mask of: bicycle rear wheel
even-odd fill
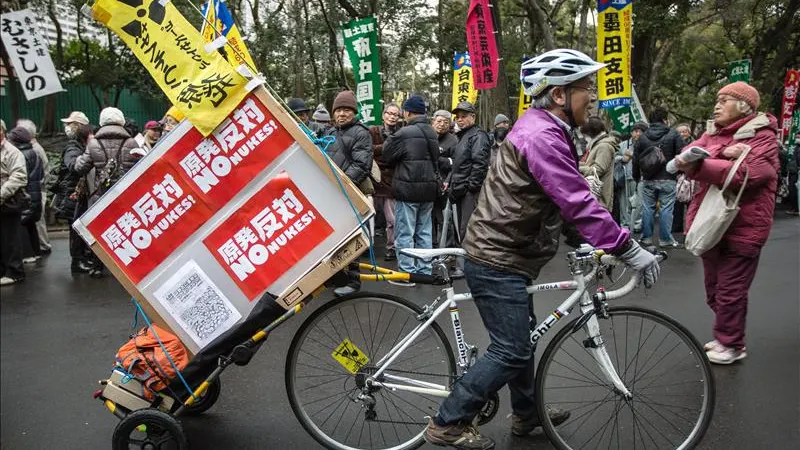
[[[558,449],[692,449],[698,444],[709,426],[713,413],[715,397],[714,380],[710,365],[700,344],[682,325],[662,313],[635,307],[611,307],[608,319],[598,318],[601,333],[608,353],[621,379],[634,397],[626,400],[605,377],[584,344],[585,334],[580,330],[575,334],[572,329],[578,318],[558,332],[543,354],[537,372],[537,399],[545,433]],[[544,412],[547,405],[571,410],[570,418],[556,429]]]
[[[422,323],[416,317],[423,312],[420,307],[406,300],[388,295],[361,293],[332,300],[317,310],[303,323],[292,341],[286,363],[286,389],[293,411],[305,429],[320,443],[329,449],[414,449],[423,443],[422,433],[427,423],[426,416],[434,416],[442,399],[430,395],[378,387],[371,388],[368,400],[358,398],[364,391],[364,379],[376,372],[375,364],[401,340]],[[441,385],[448,389],[456,374],[455,357],[447,339],[439,325],[433,322],[388,368],[385,374]],[[398,382],[381,377],[381,381]]]

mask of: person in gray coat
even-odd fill
[[[92,139],[88,143],[84,152],[75,162],[74,170],[81,175],[86,175],[89,195],[89,206],[93,205],[108,188],[121,178],[135,163],[138,159],[131,155],[131,151],[139,146],[136,142],[124,128],[125,120],[123,113],[118,109],[113,107],[109,107],[102,110],[99,117],[99,128]]]

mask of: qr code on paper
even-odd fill
[[[231,315],[231,310],[215,290],[209,286],[206,286],[204,291],[198,296],[194,304],[182,313],[181,318],[194,332],[197,338],[204,340],[215,333],[218,327],[227,322]]]

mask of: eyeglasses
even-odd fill
[[[723,105],[731,101],[735,101],[736,99],[732,97],[719,97],[716,102],[716,104]]]
[[[574,89],[586,90],[589,94],[593,96],[597,96],[598,95],[598,91],[597,86],[569,86]]]
[[[386,111],[388,112],[384,112],[385,115],[393,117],[398,117],[401,115],[398,113],[394,112],[390,112]]]

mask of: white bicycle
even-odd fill
[[[620,263],[617,259],[585,247],[567,255],[573,280],[529,286],[528,293],[559,290],[575,291],[530,332],[533,344],[578,306],[577,317],[557,332],[541,356],[536,373],[536,394],[542,425],[551,442],[559,449],[607,448],[622,449],[692,449],[698,444],[709,426],[714,410],[715,387],[712,372],[701,345],[687,329],[663,313],[639,307],[623,306],[609,307],[607,303],[631,293],[640,281],[637,273],[620,289],[605,291],[601,285],[607,268]],[[442,258],[463,255],[463,249],[400,250],[415,258],[434,260],[434,270],[440,270],[447,285],[433,303],[421,307],[405,299],[383,294],[360,293],[333,300],[316,310],[301,326],[293,340],[286,363],[286,387],[293,411],[305,429],[319,442],[329,449],[413,449],[423,444],[423,429],[459,376],[469,370],[478,355],[478,348],[467,343],[457,304],[472,299],[469,293],[455,294]],[[556,428],[547,417],[546,404],[572,411],[569,419]],[[478,426],[492,420],[498,409],[499,397],[495,393],[476,419]],[[456,346],[455,353],[437,320],[448,311]],[[592,296],[587,285],[596,281],[600,286]]]

